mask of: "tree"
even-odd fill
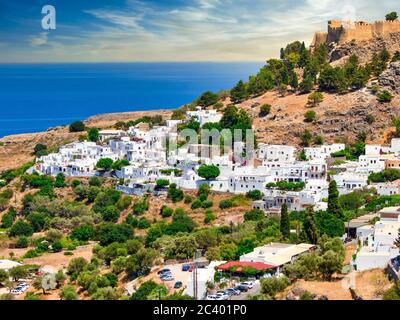
[[[260,111],[259,116],[261,117],[265,117],[269,115],[272,107],[271,106],[270,104],[264,104],[260,107]]]
[[[65,175],[63,173],[59,173],[58,175],[57,173],[56,179],[54,185],[55,188],[64,188],[66,184],[65,183]]]
[[[72,275],[74,274],[78,275],[83,271],[85,267],[88,263],[86,259],[82,257],[77,257],[79,258],[73,258],[69,263],[67,269],[68,274]]]
[[[282,291],[287,288],[290,284],[290,283],[289,279],[284,276],[282,277],[276,278],[278,277],[273,277],[261,280],[261,292],[264,294],[269,296],[273,298],[277,295],[276,294]]]
[[[394,21],[398,19],[398,15],[397,12],[393,12],[389,13],[385,16],[387,21]]]
[[[55,275],[50,274],[46,274],[43,276],[36,277],[33,283],[33,287],[38,290],[42,290],[42,291],[44,295],[46,294],[46,290],[53,290],[57,287],[57,283],[55,279]]]
[[[171,184],[168,189],[168,193],[167,197],[173,201],[175,203],[182,201],[184,198],[184,194],[182,190],[178,188],[176,184]]]
[[[24,266],[18,266],[9,270],[9,274],[11,278],[12,277],[14,281],[17,281],[22,278],[26,278],[29,274],[28,269]]]
[[[106,171],[110,170],[113,164],[113,160],[109,158],[103,158],[99,160],[96,165],[97,168],[102,169]]]
[[[344,213],[342,208],[339,202],[339,192],[337,188],[337,184],[335,180],[332,180],[329,185],[328,194],[329,192],[328,199],[328,207],[327,212],[335,216],[339,219],[343,219],[344,217]]]
[[[18,220],[11,228],[9,233],[11,237],[20,236],[26,236],[28,237],[32,235],[33,233],[33,228],[28,224],[21,220]]]
[[[327,235],[331,237],[342,237],[345,233],[345,226],[343,220],[342,220],[335,215],[328,212],[318,212],[316,215],[316,222],[318,230],[320,235]]]
[[[75,239],[81,241],[88,241],[92,239],[94,234],[94,230],[93,227],[87,225],[83,225],[72,230],[72,231],[70,235],[71,239]]]
[[[337,93],[343,92],[348,89],[348,83],[343,69],[339,67],[335,67],[327,66],[321,72],[320,76],[318,80],[320,90]]]
[[[249,96],[246,85],[241,79],[237,84],[231,91],[230,93],[232,102],[235,103],[240,103],[246,100]]]
[[[294,71],[292,74],[290,85],[293,88],[291,89],[297,90],[297,89],[299,86],[298,77],[296,73]]]
[[[315,220],[315,216],[314,212],[312,208],[308,208],[305,213],[304,221],[303,226],[302,235],[303,239],[309,243],[316,244],[318,240],[318,234]]]
[[[284,203],[281,208],[280,228],[282,235],[285,239],[289,239],[290,235],[290,221],[287,204],[285,203]]]
[[[261,200],[264,195],[260,190],[255,190],[247,192],[246,197],[254,201]]]
[[[35,156],[39,157],[45,155],[47,151],[47,146],[43,144],[39,144],[41,143],[35,145],[34,150],[33,152]]]
[[[208,92],[204,92],[196,101],[196,102],[199,106],[206,107],[213,105],[218,102],[219,97],[218,94],[216,94],[210,91],[206,91]]]
[[[23,236],[21,236],[21,238],[20,236],[15,244],[15,247],[18,248],[27,248],[29,244],[29,241],[27,237]]]
[[[312,93],[308,96],[308,104],[313,107],[314,107],[318,106],[322,101],[323,103],[324,98],[323,94],[320,92],[317,91]]]
[[[89,141],[94,142],[98,142],[99,140],[99,129],[95,128],[90,128],[88,132],[88,137]]]
[[[304,147],[309,147],[312,139],[312,135],[310,131],[306,129],[303,133],[300,138],[301,138],[301,145]]]
[[[72,123],[71,123],[69,127],[69,130],[71,133],[76,132],[81,132],[85,131],[86,128],[84,123],[81,121],[76,121]]]
[[[265,218],[265,214],[262,210],[256,209],[254,209],[250,211],[246,213],[245,212],[244,219],[246,221],[259,221]]]
[[[168,187],[170,183],[169,180],[162,179],[158,179],[156,182],[156,188],[158,189],[162,189]]]
[[[197,172],[200,177],[202,177],[207,180],[215,180],[220,174],[220,170],[217,166],[213,165],[202,165],[198,170],[198,172]]]
[[[339,254],[334,252],[333,250],[330,250],[323,254],[319,263],[319,269],[324,278],[330,281],[332,278],[333,273],[337,273],[341,272],[343,265],[343,259]]]
[[[0,269],[0,284],[5,282],[5,281],[9,279],[9,275],[8,272],[3,269]]]
[[[312,77],[308,75],[306,75],[303,80],[300,84],[300,91],[303,93],[310,93],[314,87],[314,81]]]
[[[315,111],[311,110],[309,110],[304,114],[305,122],[306,122],[310,123],[315,121],[316,119],[316,115]]]
[[[78,295],[74,287],[69,285],[66,285],[62,287],[60,291],[60,298],[63,300],[78,300]]]

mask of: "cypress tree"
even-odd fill
[[[309,243],[316,244],[317,244],[318,238],[318,234],[315,220],[315,216],[313,208],[308,208],[305,213],[305,216],[303,225],[302,238]]]
[[[290,237],[290,221],[289,217],[287,204],[283,204],[281,208],[281,215],[280,226],[280,230],[284,238],[287,239]]]
[[[344,213],[342,208],[339,202],[339,192],[337,188],[337,184],[335,180],[332,180],[329,185],[328,208],[327,212],[336,216],[337,218],[342,219],[344,218]]]

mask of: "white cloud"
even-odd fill
[[[381,19],[388,12],[396,9],[396,0],[382,0],[378,2],[371,0],[304,0],[300,1],[292,0],[195,0],[186,5],[177,7],[159,7],[143,1],[127,0],[125,8],[114,9],[106,8],[94,8],[84,12],[97,19],[90,28],[81,30],[64,37],[55,33],[50,42],[45,32],[30,39],[31,45],[38,47],[36,51],[39,56],[52,60],[73,61],[259,61],[279,55],[279,48],[292,41],[299,40],[308,43],[312,40],[313,32],[326,30],[327,19],[345,19],[349,16],[359,20],[374,20]],[[46,54],[40,47],[47,43]]]
[[[30,38],[30,44],[35,47],[38,46],[42,46],[47,44],[48,40],[48,32],[41,32],[38,36],[34,36]]]

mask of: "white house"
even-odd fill
[[[380,216],[381,220],[377,222],[371,230],[363,229],[356,232],[361,236],[360,240],[363,245],[357,254],[354,264],[357,270],[360,271],[377,268],[385,268],[388,264],[390,260],[396,257],[400,254],[399,249],[394,243],[399,235],[400,225],[400,207],[392,207],[388,208],[385,208],[380,211]]]

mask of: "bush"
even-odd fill
[[[388,90],[384,90],[376,95],[380,103],[390,103],[392,101],[393,97],[393,96]]]
[[[19,237],[15,244],[15,247],[18,248],[27,248],[29,244],[29,241],[27,237],[26,236],[23,236]]]
[[[316,119],[316,115],[315,111],[311,110],[307,111],[304,115],[305,121],[306,122],[310,123],[315,121]]]
[[[71,239],[76,239],[76,240],[85,242],[90,240],[92,239],[94,234],[94,230],[93,227],[84,225],[77,228],[73,229],[70,235]]]
[[[265,213],[262,211],[258,209],[254,209],[250,211],[246,213],[245,213],[244,217],[245,221],[259,221],[264,219],[265,217]]]
[[[259,116],[261,117],[265,117],[269,115],[271,110],[271,105],[267,104],[265,104],[261,106]]]
[[[285,277],[279,277],[281,278],[274,277],[270,277],[272,278],[262,279],[261,282],[261,289],[262,293],[271,296],[271,297],[275,297],[277,293],[281,292],[285,289],[290,285],[290,281]]]
[[[252,190],[254,191],[249,191],[246,195],[246,197],[254,201],[261,200],[263,196],[263,193],[259,190]]]
[[[151,224],[150,223],[146,218],[142,217],[138,222],[138,228],[141,229],[146,229],[150,228]]]
[[[191,209],[194,210],[198,209],[202,207],[202,203],[201,201],[197,199],[197,200],[194,201],[191,206]]]
[[[225,199],[227,200],[222,200],[219,204],[219,208],[223,210],[225,209],[229,209],[230,208],[235,207],[235,204],[233,200],[231,199]]]
[[[308,104],[314,107],[323,102],[324,98],[323,94],[320,92],[312,92],[308,97]]]
[[[161,209],[161,215],[163,218],[167,218],[172,216],[174,211],[170,208],[166,206],[163,206]]]
[[[182,190],[177,188],[177,186],[176,184],[172,184],[169,186],[168,193],[168,198],[172,200],[175,203],[182,201],[184,198],[184,194]]]
[[[17,236],[26,236],[28,237],[32,235],[33,233],[33,228],[28,224],[21,220],[19,220],[11,227],[10,232],[10,236],[14,237]]]
[[[69,131],[72,132],[81,132],[85,131],[86,128],[84,123],[81,121],[75,121],[69,125]]]
[[[217,219],[216,218],[215,214],[211,211],[206,211],[204,221],[205,224],[208,224],[213,221]]]
[[[102,182],[101,178],[94,176],[89,179],[89,185],[95,187],[100,187],[102,186]]]

